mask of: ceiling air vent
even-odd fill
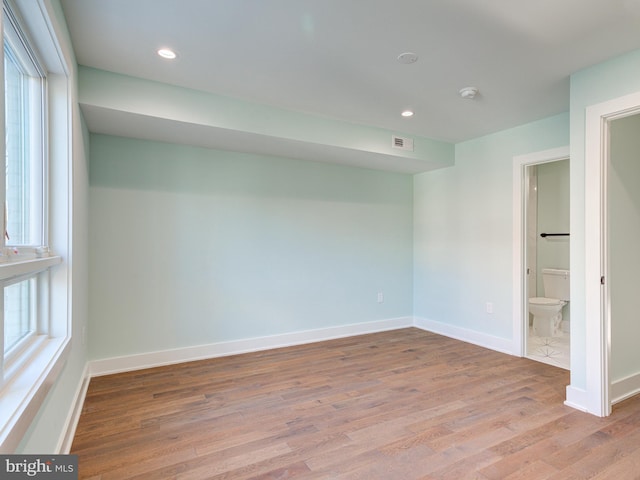
[[[409,138],[392,135],[392,148],[400,149],[407,151],[414,151],[413,139]]]

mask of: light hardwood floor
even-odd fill
[[[570,373],[555,367],[499,353],[412,328],[299,346],[92,378],[71,451],[79,456],[80,479],[335,479],[400,480],[423,479],[640,479],[640,399],[634,397],[614,407],[613,415],[603,420],[562,405]]]

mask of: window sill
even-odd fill
[[[59,256],[53,256],[38,258],[22,258],[18,256],[8,258],[3,264],[0,259],[0,282],[24,275],[33,274],[45,270],[61,263],[63,259]]]
[[[45,399],[48,392],[62,369],[70,349],[70,338],[44,338],[31,361],[12,376],[11,380],[0,389],[0,453],[14,453],[25,433],[36,416]]]

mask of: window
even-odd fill
[[[34,302],[35,298],[34,293],[37,283],[34,277],[4,286],[4,350],[5,356],[36,333],[34,306]]]
[[[5,8],[5,30],[4,47],[5,101],[5,222],[5,237],[6,245],[15,247],[12,252],[20,251],[19,247],[37,247],[45,245],[46,233],[44,229],[45,208],[44,193],[46,162],[44,132],[45,134],[46,107],[45,100],[46,76],[40,63],[19,27],[15,18]]]
[[[11,10],[5,7],[4,66],[5,148],[4,248],[3,255],[4,261],[33,258],[37,252],[46,250],[44,222],[45,215],[44,192],[46,164],[44,133],[46,110],[44,99],[46,76]],[[48,333],[37,328],[36,290],[38,286],[39,272],[35,271],[20,281],[9,279],[3,283],[3,326],[4,330],[3,343],[4,365],[9,365],[20,350],[38,334]]]
[[[46,216],[45,187],[47,158],[44,147],[46,143],[44,137],[47,114],[45,101],[46,75],[11,9],[5,4],[4,11],[4,95],[5,117],[4,200],[4,234],[2,255],[4,263],[33,259],[47,251],[45,221]],[[3,365],[7,366],[17,357],[17,353],[38,335],[47,335],[46,329],[37,328],[46,322],[39,322],[36,291],[41,279],[40,270],[41,266],[36,263],[17,279],[13,275],[3,280]],[[6,367],[2,379],[7,380]]]
[[[0,236],[0,341],[2,353],[0,357],[0,451],[9,452],[15,449],[44,400],[46,392],[55,379],[69,350],[70,330],[67,291],[67,267],[58,256],[53,255],[49,243],[50,238],[56,239],[56,249],[69,253],[69,192],[70,176],[68,146],[70,137],[68,78],[54,36],[43,37],[42,32],[50,32],[50,18],[39,2],[18,2],[3,0],[2,20],[3,40],[3,86],[4,122],[0,145],[6,152],[0,159]],[[37,44],[31,40],[28,27],[36,33]],[[49,181],[55,181],[56,188],[49,191]],[[54,165],[48,158],[59,160]],[[41,57],[42,46],[46,55]]]

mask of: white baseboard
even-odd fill
[[[613,405],[627,399],[640,393],[640,373],[632,375],[611,383],[610,396],[611,405]],[[570,385],[566,387],[566,398],[565,405],[569,406],[576,409],[596,415],[600,415],[600,413],[589,410],[589,398],[585,390],[575,388]]]
[[[587,391],[573,387],[569,384],[566,388],[566,399],[564,403],[566,405],[573,408],[584,412],[588,412],[587,403]]]
[[[424,318],[414,317],[414,326],[421,329],[473,344],[507,354],[514,355],[513,348],[513,339],[506,339],[452,325],[431,320]]]
[[[76,430],[83,406],[90,380],[89,371],[89,363],[87,363],[83,371],[80,382],[73,398],[72,404],[65,421],[65,427],[59,440],[56,450],[59,454],[67,454],[70,452]]]
[[[397,318],[303,331],[271,336],[246,339],[146,353],[105,359],[95,360],[90,363],[90,376],[98,376],[191,361],[265,350],[352,336],[404,328],[413,326],[413,317],[401,317]]]
[[[610,395],[612,404],[615,404],[627,399],[640,393],[640,373],[631,375],[620,380],[613,382],[612,381]]]

